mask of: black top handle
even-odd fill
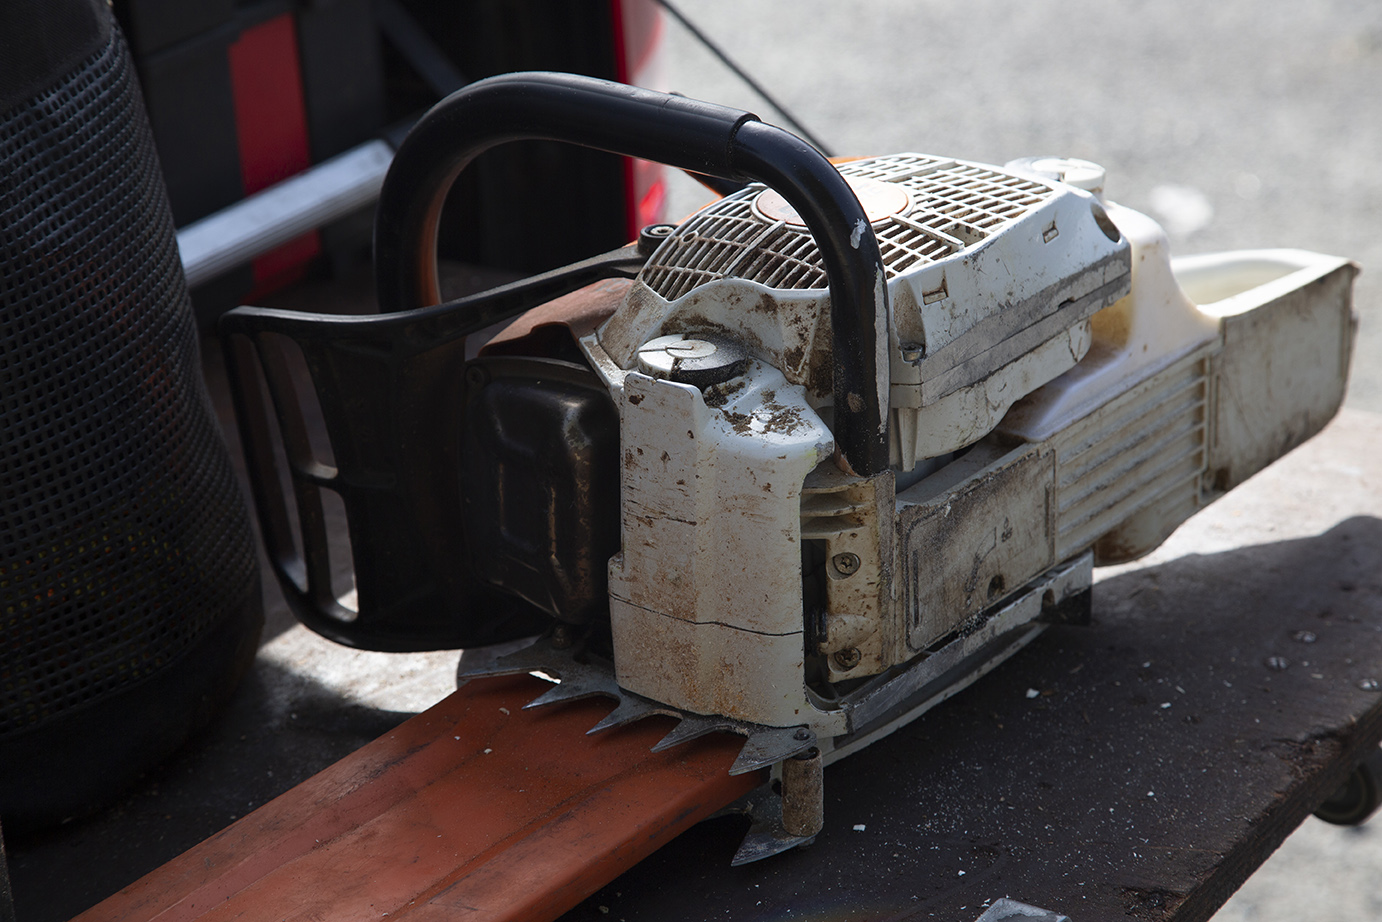
[[[725,179],[761,181],[778,192],[802,217],[820,249],[830,288],[833,353],[834,433],[841,467],[862,477],[880,473],[888,464],[886,414],[889,379],[887,372],[888,295],[882,259],[874,232],[854,193],[831,163],[807,142],[744,111],[588,77],[556,73],[534,72],[503,75],[468,85],[434,106],[414,127],[400,147],[384,182],[376,213],[375,252],[378,301],[385,312],[409,311],[441,302],[436,270],[436,230],[445,198],[456,176],[479,154],[499,144],[520,140],[553,140],[639,158]]]

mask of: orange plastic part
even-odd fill
[[[389,918],[539,922],[554,919],[687,828],[733,802],[764,780],[763,773],[727,774],[743,739],[718,733],[655,755],[648,750],[671,728],[667,718],[654,718],[587,737],[584,732],[611,710],[612,702],[597,698],[523,712],[522,708],[548,685],[531,676],[472,681],[442,702],[279,797],[78,917],[81,922],[217,920],[331,920],[335,922]]]

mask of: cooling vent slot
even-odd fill
[[[839,167],[842,175],[898,184],[908,192],[912,206],[874,225],[889,280],[913,266],[943,259],[994,234],[1005,224],[1056,194],[1042,184],[985,167],[921,155],[904,154],[845,163]],[[700,285],[725,277],[740,277],[777,289],[824,289],[827,283],[817,247],[808,232],[781,222],[769,223],[753,211],[752,203],[763,187],[756,184],[731,195],[691,218],[658,250],[641,274],[642,281],[666,300],[676,300]]]

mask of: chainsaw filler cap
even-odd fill
[[[911,207],[911,199],[905,190],[899,186],[859,176],[845,176],[846,182],[857,197],[869,223],[873,225],[899,214],[905,214]],[[754,199],[753,208],[764,219],[770,222],[781,222],[793,227],[805,229],[806,222],[781,194],[772,189],[765,189]]]
[[[740,344],[726,338],[700,334],[693,336],[673,334],[656,338],[643,345],[638,352],[638,369],[649,375],[704,388],[727,381],[741,373],[750,356]]]

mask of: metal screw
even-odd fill
[[[1275,655],[1269,657],[1264,661],[1266,666],[1271,669],[1277,671],[1284,671],[1291,665],[1291,661],[1283,656]]]
[[[477,365],[472,365],[465,371],[465,378],[468,385],[472,388],[478,389],[484,387],[488,381],[488,375],[485,369]]]
[[[798,741],[805,741],[811,738],[811,732],[806,728],[803,727],[796,730],[793,738]]]
[[[837,573],[845,578],[857,572],[861,566],[861,561],[858,555],[850,552],[845,552],[833,556],[831,562],[832,566]]]
[[[645,256],[651,255],[663,241],[672,235],[676,229],[675,225],[667,224],[653,224],[641,229],[638,241],[638,251]]]
[[[1003,594],[1005,590],[1005,581],[1002,575],[998,574],[991,578],[988,586],[987,593],[989,601],[993,601]]]
[[[846,670],[852,669],[859,664],[862,658],[861,652],[856,648],[848,648],[834,652],[833,656],[836,663],[841,669]]]
[[[573,645],[575,641],[575,634],[571,626],[565,623],[558,623],[554,627],[550,636],[550,645],[555,649],[567,649]]]

